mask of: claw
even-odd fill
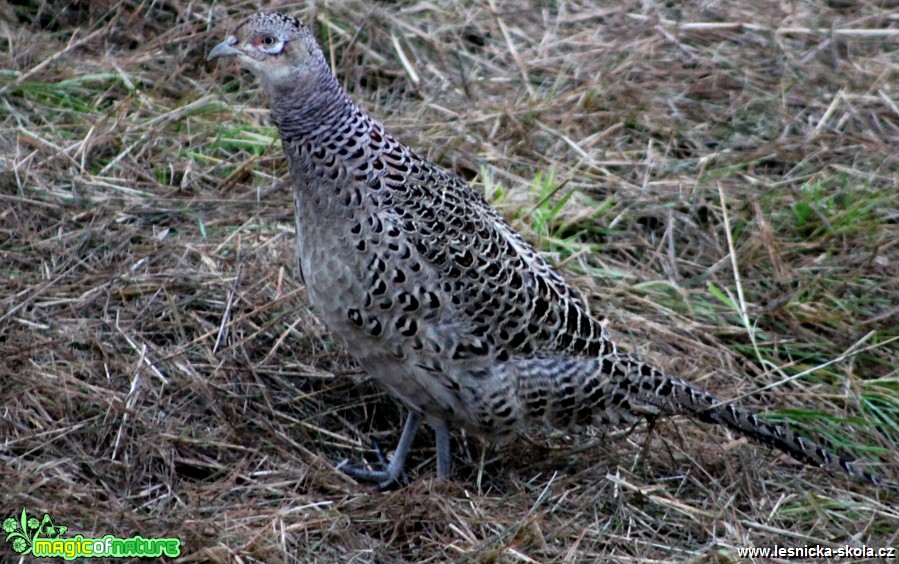
[[[383,470],[370,470],[351,465],[346,459],[337,465],[337,469],[348,475],[359,482],[375,483],[380,490],[386,490],[397,484],[408,484],[408,478],[404,470],[405,462],[415,434],[421,422],[421,416],[411,411],[406,420],[403,431],[394,456],[389,463],[377,443],[372,443]]]

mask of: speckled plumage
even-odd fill
[[[481,196],[458,177],[418,156],[357,107],[337,83],[312,35],[296,19],[281,15],[260,13],[248,17],[209,57],[236,56],[264,84],[286,153],[295,190],[298,258],[311,301],[318,307],[325,323],[371,376],[408,407],[411,413],[393,461],[382,471],[367,471],[344,464],[340,467],[354,477],[389,484],[401,474],[408,447],[422,417],[437,431],[439,474],[449,474],[448,425],[458,426],[492,441],[509,439],[526,422],[542,419],[559,428],[628,422],[644,417],[683,414],[708,423],[716,423],[785,452],[806,463],[831,468],[875,484],[884,482],[820,447],[729,403],[722,405],[716,397],[617,350],[603,326],[592,317],[585,302]]]

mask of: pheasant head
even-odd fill
[[[321,76],[323,70],[327,71],[328,67],[323,55],[310,31],[295,18],[278,13],[259,12],[245,18],[227,38],[212,49],[206,60],[224,57],[234,57],[246,68],[259,78],[271,96],[284,88],[295,91],[305,84],[315,83]]]

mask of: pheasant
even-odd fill
[[[326,325],[369,375],[408,408],[409,413],[392,459],[376,471],[342,462],[337,467],[355,479],[388,487],[401,479],[414,435],[424,419],[435,432],[438,476],[447,477],[451,474],[450,424],[490,441],[506,441],[528,422],[543,420],[558,428],[631,423],[660,416],[686,415],[704,423],[718,424],[763,445],[774,447],[809,465],[835,470],[869,483],[894,489],[898,487],[819,446],[732,403],[723,402],[707,391],[665,373],[616,347],[604,326],[591,315],[584,299],[472,188],[450,172],[426,160],[385,131],[384,127],[359,108],[336,81],[312,33],[294,17],[276,13],[256,13],[243,20],[231,35],[212,49],[207,59],[234,57],[259,79],[267,95],[289,165],[294,191],[298,263],[309,296]]]

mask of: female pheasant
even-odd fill
[[[682,414],[731,429],[759,443],[775,447],[808,464],[836,470],[872,484],[895,487],[783,427],[760,420],[755,415],[618,350],[603,326],[591,315],[585,302],[476,191],[450,172],[426,160],[394,138],[350,100],[336,80],[311,32],[295,18],[277,13],[256,13],[243,20],[233,33],[211,51],[208,58],[234,57],[261,80],[279,130],[294,187],[298,258],[308,293],[330,330],[339,338],[367,373],[410,409],[394,458],[382,469],[371,471],[342,462],[338,468],[356,479],[389,486],[401,476],[412,439],[423,418],[436,432],[438,475],[448,477],[451,469],[449,426],[453,424],[493,442],[508,439],[528,420],[542,419],[557,427],[626,423],[641,419]]]

